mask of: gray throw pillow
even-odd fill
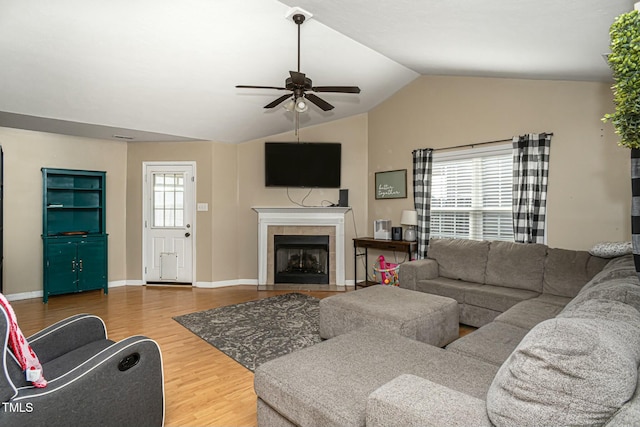
[[[629,327],[628,323],[597,319],[555,318],[540,323],[530,331],[499,370],[491,385],[487,395],[487,414],[495,426],[587,425],[603,425],[633,396],[637,384],[640,355],[640,327]],[[637,313],[635,324],[640,326],[640,313]]]
[[[626,242],[603,242],[595,244],[589,251],[591,255],[603,258],[612,258],[627,255],[632,253],[632,241]]]

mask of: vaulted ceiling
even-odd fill
[[[326,113],[313,106],[299,117],[303,127],[367,112],[422,74],[464,75],[543,79],[611,81],[611,73],[602,56],[608,52],[608,28],[616,16],[633,9],[634,0],[444,0],[192,0],[170,1],[146,0],[58,0],[52,3],[39,0],[0,0],[0,126],[12,127],[108,139],[133,138],[134,142],[197,139],[236,143],[292,130],[294,115],[280,107],[270,109],[262,108],[283,93],[273,90],[235,89],[236,84],[282,86],[289,70],[297,70],[297,26],[286,16],[294,6],[314,14],[301,27],[301,70],[313,79],[313,85],[359,85],[361,94],[320,94],[336,108]]]

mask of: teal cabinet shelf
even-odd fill
[[[43,256],[44,277],[43,284],[43,301],[47,302],[49,296],[90,290],[101,289],[108,294],[107,277],[108,265],[107,258],[108,240],[106,232],[106,172],[96,171],[43,168]]]

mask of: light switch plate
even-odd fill
[[[197,203],[197,211],[208,211],[208,203]]]

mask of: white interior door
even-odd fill
[[[194,270],[195,224],[194,206],[195,202],[195,164],[191,162],[163,163],[144,163],[144,235],[143,240],[144,278],[145,282],[169,282],[192,283]]]

